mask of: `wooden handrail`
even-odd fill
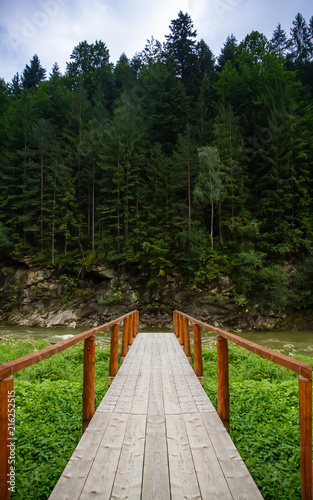
[[[291,370],[308,379],[312,380],[312,367],[311,365],[278,352],[274,351],[247,340],[239,336],[215,327],[194,318],[184,313],[177,311],[181,316],[187,318],[192,324],[196,324],[205,330],[210,331],[256,354],[273,362]]]
[[[184,347],[182,332],[184,320],[190,321],[193,329],[194,353],[194,367],[195,373],[203,385],[202,346],[200,328],[217,334],[217,364],[218,386],[217,394],[218,398],[218,413],[227,430],[229,431],[229,374],[228,351],[228,340],[247,350],[299,374],[299,393],[300,449],[301,485],[302,500],[313,500],[313,492],[312,453],[312,366],[299,360],[293,358],[261,346],[236,335],[198,320],[180,311],[175,311],[173,316],[175,328],[179,330],[180,344]]]
[[[0,500],[10,500],[10,491],[8,487],[10,449],[11,435],[9,417],[9,409],[10,395],[14,394],[13,387],[13,379],[12,375],[24,369],[63,351],[83,341],[84,341],[83,397],[82,412],[82,430],[84,432],[94,414],[95,388],[94,384],[95,380],[95,334],[111,328],[110,360],[109,375],[109,385],[111,384],[117,372],[118,366],[118,350],[119,326],[123,321],[123,337],[128,344],[128,346],[132,344],[132,338],[136,336],[139,328],[139,315],[138,311],[133,311],[118,318],[98,327],[88,330],[56,344],[0,365]]]

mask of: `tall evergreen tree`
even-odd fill
[[[233,62],[235,59],[236,55],[237,41],[234,35],[232,33],[231,36],[228,36],[224,45],[218,58],[218,65],[217,70],[221,71],[225,65],[227,61],[229,61]]]
[[[282,28],[280,22],[277,26],[277,27],[273,33],[273,38],[272,36],[271,42],[276,52],[284,57],[286,57],[287,52],[289,47],[289,44],[286,32]]]
[[[37,87],[41,81],[45,79],[46,75],[46,70],[41,65],[39,58],[37,54],[35,54],[30,62],[30,65],[26,65],[23,74],[22,81],[23,87],[29,89],[33,87]]]
[[[183,14],[184,13],[180,11],[177,19],[171,21],[170,30],[170,35],[166,35],[166,39],[167,41],[165,45],[167,56],[172,58],[175,64],[175,71],[177,76],[179,76],[184,84],[190,81],[192,76],[192,72],[195,66],[196,60],[195,49],[196,51],[196,40],[197,32],[193,28],[193,23],[188,13]]]

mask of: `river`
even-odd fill
[[[258,331],[247,331],[239,333],[239,335],[251,341],[268,348],[278,350],[288,355],[296,355],[296,353],[309,356],[313,358],[313,331],[268,331],[264,332]],[[5,339],[17,339],[33,341],[43,339],[53,343],[61,341],[85,330],[84,328],[77,329],[55,328],[44,328],[0,325],[0,338]],[[205,332],[202,333],[203,344],[209,346],[216,340],[216,335]],[[96,335],[102,342],[110,344],[110,330]],[[161,331],[158,329],[149,329],[149,331]],[[164,331],[169,331],[165,328]]]

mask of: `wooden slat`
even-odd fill
[[[140,499],[142,485],[143,465],[145,444],[146,424],[146,415],[129,415],[129,417],[117,470],[112,491],[112,498],[121,499],[137,500]]]
[[[151,336],[152,342],[151,351],[152,355],[151,360],[151,373],[149,387],[149,396],[145,451],[144,470],[142,489],[142,499],[153,500],[170,500],[170,489],[167,450],[163,390],[162,367],[161,362],[161,341],[162,339],[160,335]]]
[[[171,495],[172,499],[201,499],[201,495],[195,471],[183,415],[166,415],[166,423],[168,450],[169,470],[171,489]]]
[[[215,451],[216,456],[229,486],[234,499],[247,500],[260,500],[263,498],[249,472],[224,426],[216,413],[202,413],[201,416]]]
[[[204,499],[217,500],[230,500],[233,498],[219,462],[217,461],[215,451],[212,445],[201,417],[197,412],[189,415],[184,415],[184,419],[188,437],[202,496]]]

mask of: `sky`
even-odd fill
[[[17,72],[21,74],[34,55],[38,54],[42,66],[50,73],[54,62],[58,63],[63,74],[74,47],[85,40],[90,44],[102,39],[109,50],[111,62],[115,64],[123,52],[130,58],[144,49],[147,40],[153,37],[161,42],[165,40],[164,36],[170,33],[169,27],[173,19],[177,19],[179,11],[188,12],[197,31],[197,40],[203,39],[209,46],[215,56],[219,55],[228,35],[234,34],[239,43],[251,31],[256,30],[264,34],[270,39],[279,22],[288,34],[296,15],[300,12],[308,23],[313,14],[312,0],[160,0],[153,2],[146,0],[0,0],[0,77],[9,83]]]

